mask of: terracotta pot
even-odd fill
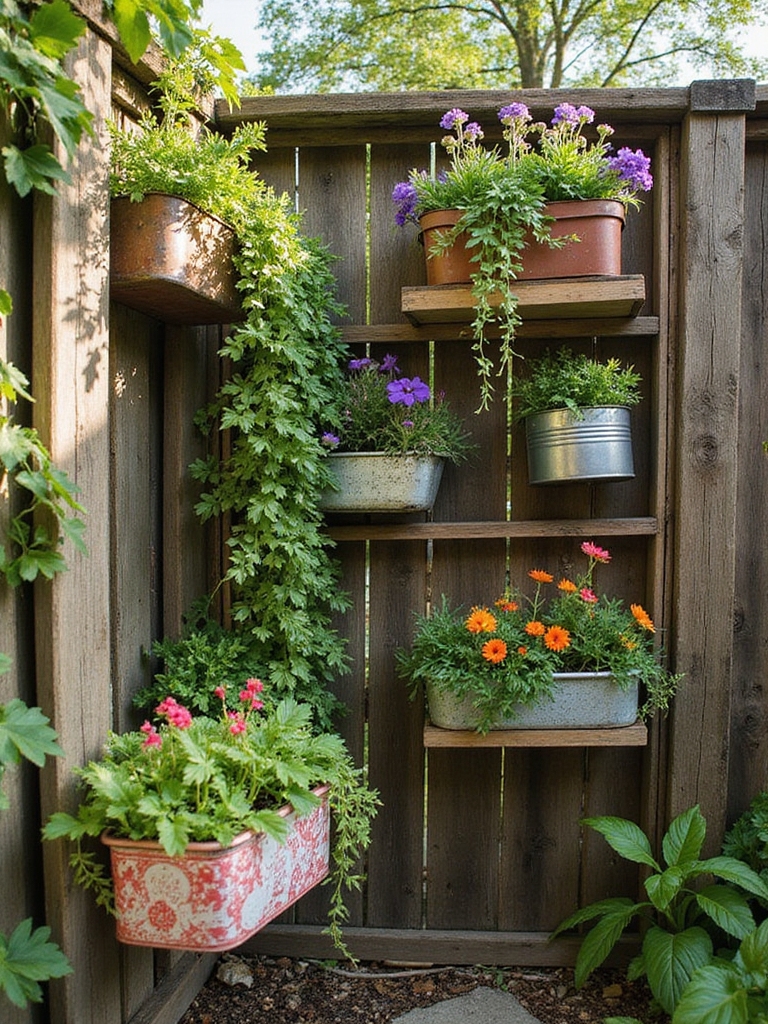
[[[557,249],[538,243],[529,235],[523,255],[523,269],[517,277],[522,280],[594,276],[621,276],[621,236],[625,220],[625,211],[622,203],[610,200],[574,200],[546,204],[546,213],[556,219],[549,229],[553,238],[575,235],[579,240],[569,241],[561,248]],[[470,283],[473,264],[469,261],[473,251],[465,248],[460,234],[452,250],[426,260],[427,285]],[[446,230],[455,225],[461,214],[457,209],[424,214],[419,220],[426,254],[434,244],[437,232]]]
[[[552,695],[553,699],[531,706],[519,705],[519,712],[515,717],[497,720],[490,730],[609,728],[632,725],[636,720],[638,707],[638,685],[636,681],[626,689],[618,686],[610,672],[584,672],[580,673],[554,673],[555,686]],[[479,716],[472,703],[471,697],[460,698],[428,682],[426,688],[430,718],[433,725],[451,730],[471,730],[477,727]]]
[[[279,812],[290,820],[291,832],[283,845],[262,833],[243,832],[226,848],[215,842],[191,842],[182,856],[170,857],[156,841],[132,841],[105,833],[101,840],[109,847],[118,918],[116,927],[117,941],[132,945],[200,951],[222,951],[236,947],[285,910],[328,874],[330,815],[327,799],[328,787],[320,787],[314,792],[323,802],[306,816],[298,817],[287,804]]]
[[[433,456],[404,455],[390,455],[380,452],[333,453],[327,456],[338,489],[325,490],[319,498],[319,507],[325,511],[336,512],[361,513],[365,512],[400,513],[426,511],[433,507],[443,472],[444,459]]]
[[[237,275],[232,260],[236,247],[236,239],[233,229],[219,219],[178,197],[153,192],[136,204],[127,197],[113,199],[111,205],[111,236],[110,294],[113,300],[168,323],[187,324],[229,323],[241,320],[243,315],[236,285]]]

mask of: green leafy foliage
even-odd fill
[[[419,616],[411,649],[396,651],[399,672],[410,681],[413,695],[426,683],[461,699],[470,698],[478,716],[478,731],[487,731],[496,719],[515,717],[517,704],[530,705],[546,701],[552,693],[554,672],[612,672],[617,686],[628,688],[634,679],[644,684],[647,698],[640,714],[666,709],[682,678],[667,672],[653,643],[654,623],[639,604],[626,609],[620,599],[594,593],[594,574],[597,564],[610,561],[611,553],[586,540],[580,547],[588,559],[587,570],[573,580],[561,578],[556,585],[552,574],[536,569],[528,574],[536,583],[532,597],[519,590],[507,591],[492,606],[450,609],[446,600],[428,616]],[[555,596],[548,596],[547,588],[555,584]],[[655,864],[647,850],[644,863]],[[622,840],[620,833],[615,833],[616,842]]]
[[[754,797],[749,806],[728,831],[725,836],[722,849],[723,853],[743,861],[768,882],[768,792],[762,790]],[[768,910],[768,904],[763,908]]]
[[[23,1009],[30,1002],[41,1002],[43,997],[40,982],[62,977],[72,972],[72,967],[58,946],[48,941],[51,929],[44,925],[34,929],[31,917],[19,923],[8,939],[0,933],[0,988],[14,1005]]]
[[[713,962],[713,936],[722,933],[742,941],[755,931],[755,923],[744,892],[764,900],[768,894],[766,883],[746,865],[730,856],[700,859],[707,825],[697,805],[679,815],[671,824],[662,842],[664,862],[659,864],[644,833],[635,823],[615,817],[586,818],[583,823],[597,830],[620,856],[652,869],[644,884],[648,900],[637,903],[625,898],[604,900],[577,911],[558,926],[554,935],[596,918],[597,922],[585,936],[577,958],[575,975],[577,987],[604,961],[626,927],[639,915],[651,923],[644,935],[640,953],[628,970],[633,979],[645,974],[653,994],[665,1011],[679,1024],[676,1012],[693,977]],[[702,1024],[702,1018],[686,1017],[686,1024]],[[711,876],[725,881],[701,886]]]
[[[582,409],[597,406],[632,406],[642,401],[639,386],[641,378],[632,367],[623,367],[620,361],[614,358],[601,362],[584,354],[575,354],[566,347],[552,354],[548,351],[541,359],[526,361],[526,376],[515,376],[510,387],[512,397],[517,400],[515,415],[517,419],[552,409],[567,408],[579,415]]]
[[[289,698],[264,709],[255,686],[240,693],[239,712],[228,712],[222,698],[219,718],[193,717],[175,701],[165,701],[164,722],[159,728],[147,723],[141,730],[121,735],[110,734],[103,758],[76,770],[85,792],[75,816],[60,811],[51,816],[42,833],[46,840],[66,838],[77,844],[70,861],[78,883],[95,890],[98,902],[112,911],[111,885],[81,842],[87,837],[97,837],[106,829],[123,838],[158,840],[169,855],[182,855],[190,841],[214,839],[225,845],[246,828],[284,841],[288,827],[277,809],[287,802],[303,815],[319,804],[312,788],[324,783],[331,786],[329,801],[335,820],[330,931],[340,941],[340,926],[346,915],[344,892],[360,883],[353,866],[370,839],[370,823],[377,806],[377,795],[367,787],[365,771],[355,768],[340,736],[334,733],[318,733],[312,728],[313,708]]]
[[[14,698],[4,705],[0,705],[0,782],[7,765],[18,764],[23,756],[39,767],[43,765],[46,757],[51,755],[62,756],[63,752],[56,740],[57,733],[49,724],[49,720],[38,707],[29,707],[22,700]],[[8,807],[7,798],[0,791],[0,810]]]
[[[469,439],[460,419],[451,411],[444,396],[432,396],[430,386],[418,378],[404,378],[393,355],[387,354],[381,362],[368,358],[351,360],[343,388],[335,398],[335,406],[327,424],[339,434],[324,434],[323,440],[329,447],[348,452],[385,452],[389,454],[405,454],[432,455],[458,462],[465,457],[470,446]]]
[[[40,575],[50,579],[67,568],[60,548],[67,539],[81,554],[87,551],[83,540],[84,522],[77,514],[86,512],[75,497],[78,489],[65,473],[55,467],[36,430],[16,422],[9,408],[18,398],[32,399],[27,390],[28,380],[15,366],[0,359],[0,432],[0,484],[8,480],[11,502],[23,498],[23,508],[9,520],[6,536],[0,546],[0,572],[11,587],[35,580]],[[41,513],[47,514],[47,519],[39,519]]]

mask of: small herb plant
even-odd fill
[[[402,375],[395,356],[388,354],[379,362],[368,357],[351,360],[348,365],[348,375],[335,401],[338,410],[329,428],[322,436],[322,443],[330,449],[342,452],[384,452],[391,454],[433,455],[457,462],[467,455],[469,440],[460,420],[451,411],[443,395],[433,396],[429,384],[417,377],[407,378]]]
[[[524,250],[530,239],[559,248],[572,238],[551,238],[550,227],[554,220],[545,211],[545,202],[569,199],[615,199],[626,207],[639,205],[638,193],[652,188],[649,160],[642,151],[622,147],[615,155],[608,140],[614,131],[608,124],[597,127],[597,140],[590,144],[582,132],[596,117],[592,109],[563,102],[555,110],[550,125],[534,123],[527,107],[521,103],[511,103],[498,110],[507,151],[482,147],[483,129],[458,107],[450,110],[441,118],[440,127],[452,133],[441,140],[450,160],[450,167],[435,174],[416,169],[393,189],[396,224],[417,223],[421,214],[440,209],[458,209],[462,213],[456,225],[442,235],[427,257],[441,254],[463,236],[475,268],[471,275],[476,312],[472,326],[481,393],[480,409],[487,408],[493,394],[493,372],[504,373],[512,362],[514,336],[520,321],[513,282],[522,271]],[[497,322],[501,335],[500,364],[497,372],[486,350],[486,330]],[[501,296],[497,313],[492,306],[491,296]],[[538,135],[538,150],[528,139]]]
[[[646,702],[640,713],[644,715],[666,709],[682,678],[665,671],[653,646],[654,623],[640,604],[631,604],[628,611],[620,599],[596,594],[593,576],[598,564],[610,562],[611,554],[588,540],[580,546],[588,561],[587,570],[575,579],[561,578],[554,597],[547,597],[543,589],[554,583],[553,575],[537,568],[528,573],[536,585],[532,598],[517,590],[505,593],[493,606],[475,606],[469,611],[449,608],[446,601],[429,616],[419,616],[411,651],[397,651],[398,667],[415,693],[420,685],[428,682],[461,698],[470,697],[479,715],[478,731],[487,731],[496,718],[513,718],[517,704],[530,705],[549,699],[553,688],[552,672],[611,671],[618,686],[628,686],[635,677],[646,687]]]
[[[741,815],[726,833],[723,843],[722,852],[743,861],[768,883],[768,792],[762,790],[754,797],[746,811]]]
[[[648,899],[637,903],[626,897],[608,898],[581,909],[563,921],[553,933],[553,937],[594,919],[599,919],[582,941],[575,968],[575,981],[578,988],[606,958],[623,932],[637,916],[647,919],[650,925],[644,933],[641,952],[627,968],[630,980],[646,975],[652,993],[666,1012],[673,1015],[682,995],[697,970],[711,964],[714,954],[712,935],[720,931],[740,941],[754,931],[755,923],[744,892],[765,900],[768,895],[766,883],[744,863],[728,855],[700,860],[707,825],[697,805],[675,817],[662,841],[663,862],[654,857],[649,840],[635,823],[616,817],[585,818],[583,823],[599,832],[619,855],[652,871],[643,883]],[[700,887],[711,876],[723,880]],[[685,1017],[686,1023],[693,1024],[694,1017]]]
[[[51,816],[42,833],[47,840],[66,838],[77,844],[70,860],[76,882],[94,891],[99,904],[113,911],[113,887],[92,853],[82,848],[85,837],[99,837],[105,829],[120,837],[158,841],[170,856],[182,855],[190,841],[215,839],[224,846],[243,830],[262,832],[284,842],[288,826],[276,809],[289,802],[300,816],[319,804],[311,789],[322,783],[330,784],[329,802],[335,821],[330,932],[340,942],[340,923],[346,918],[343,891],[360,883],[352,871],[359,853],[368,843],[378,798],[366,785],[364,770],[355,768],[339,735],[328,733],[319,734],[312,728],[313,708],[289,698],[265,708],[262,682],[252,677],[238,686],[238,711],[228,710],[225,687],[215,687],[221,713],[216,717],[193,717],[188,709],[169,696],[154,709],[163,722],[158,726],[148,721],[136,732],[110,736],[102,759],[75,770],[82,780],[84,796],[75,816],[60,811]]]
[[[632,366],[623,367],[618,359],[612,358],[602,362],[582,354],[575,354],[567,348],[557,349],[554,355],[548,352],[541,359],[526,361],[526,376],[514,376],[510,386],[510,395],[517,401],[515,415],[518,420],[543,411],[566,408],[579,416],[585,408],[608,406],[635,406],[642,398],[639,388],[641,379]]]

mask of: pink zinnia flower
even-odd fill
[[[599,562],[606,563],[610,561],[611,557],[609,552],[590,541],[586,541],[581,544],[581,549],[583,553]]]
[[[598,603],[598,598],[594,592],[589,588],[585,587],[580,590],[580,595],[583,601],[587,603]]]

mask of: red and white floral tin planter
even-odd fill
[[[314,790],[322,803],[307,815],[299,817],[288,804],[279,811],[291,820],[291,831],[283,845],[262,833],[243,832],[226,848],[214,841],[190,843],[183,856],[170,857],[157,842],[129,840],[105,834],[101,840],[109,846],[117,914],[116,938],[125,944],[196,951],[224,951],[240,945],[300,898],[329,873],[330,811],[327,800],[328,786]]]

